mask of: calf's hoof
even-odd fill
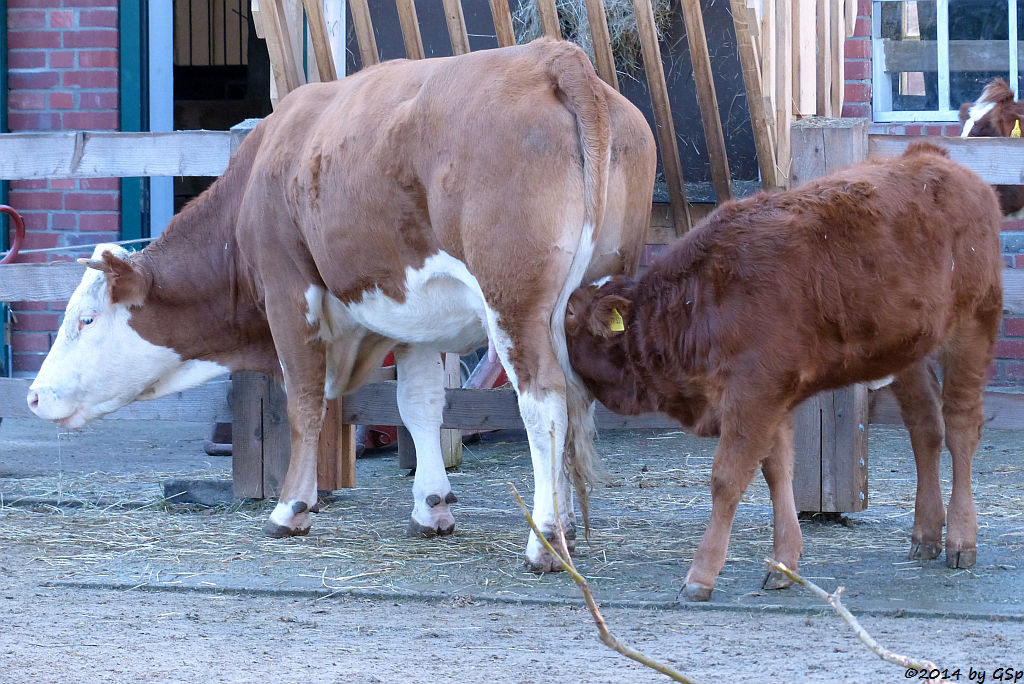
[[[262,529],[263,535],[273,538],[283,538],[297,536],[304,536],[309,533],[310,527],[295,529],[276,523],[269,519],[264,525]]]
[[[694,584],[686,584],[682,592],[683,600],[687,602],[706,602],[710,600],[714,588],[705,587]]]
[[[768,572],[762,584],[762,588],[766,590],[775,590],[788,588],[793,585],[794,581],[785,574],[772,568]]]
[[[976,548],[967,548],[956,551],[947,547],[946,552],[946,565],[950,568],[969,568],[975,566],[977,553]]]
[[[406,530],[406,536],[410,537],[425,538],[432,538],[438,536],[447,536],[453,534],[455,527],[454,520],[449,524],[443,524],[438,527],[428,525],[424,525],[411,518]]]
[[[941,543],[917,541],[913,541],[908,554],[908,559],[913,560],[931,560],[936,558],[941,554],[942,550]]]

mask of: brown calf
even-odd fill
[[[971,463],[983,425],[982,393],[1001,316],[1000,214],[994,191],[970,171],[949,160],[941,148],[918,143],[899,158],[865,162],[791,191],[725,204],[675,244],[638,279],[620,276],[575,290],[568,304],[566,326],[571,363],[592,392],[610,409],[627,414],[654,411],[666,412],[700,435],[722,437],[712,465],[712,517],[685,581],[689,600],[708,600],[724,561],[736,506],[759,466],[770,488],[774,515],[774,558],[795,569],[803,547],[792,492],[793,408],[817,392],[895,375],[893,388],[911,437],[917,465],[918,485],[910,558],[937,558],[946,521],[946,562],[950,567],[969,567],[975,562],[977,521],[971,486]],[[953,488],[945,521],[938,469],[943,435],[953,458]],[[944,378],[941,389],[925,358],[937,351]],[[789,583],[771,575],[764,586],[777,589]]]
[[[959,114],[960,122],[963,127],[961,137],[1015,137],[1021,135],[1024,128],[1024,103],[1014,102],[1014,94],[1004,79],[997,78],[984,89],[976,103],[964,103],[960,108]],[[1024,186],[1016,185],[997,185],[996,189],[1003,214],[1008,215],[1024,209]]]

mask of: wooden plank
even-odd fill
[[[86,267],[76,262],[55,262],[43,264],[36,263],[24,264],[13,263],[0,266],[0,301],[9,302],[34,301],[67,301],[81,281]]]
[[[237,498],[264,498],[263,475],[263,443],[262,407],[265,390],[265,378],[255,373],[233,373],[230,400],[232,415],[232,465],[233,495]]]
[[[1009,68],[1009,53],[1007,40],[949,40],[950,65],[955,65],[955,71],[973,72],[998,71],[1007,72]],[[938,71],[937,40],[896,40],[884,39],[882,43],[885,61],[885,71],[892,73],[908,71],[921,72],[934,72]],[[1024,41],[1018,41],[1018,62],[1024,61]]]
[[[407,59],[423,59],[425,55],[415,5],[414,0],[396,0],[400,23]]]
[[[693,225],[686,196],[682,167],[671,111],[651,0],[633,0],[644,65],[653,108],[660,153],[677,235],[681,235]]]
[[[192,176],[218,176],[225,170],[230,157],[231,137],[229,131],[181,131],[130,133],[109,131],[57,131],[53,132],[9,133],[0,135],[0,178],[11,180],[77,178]]]
[[[864,510],[868,504],[868,455],[867,432],[869,417],[866,385],[858,384],[839,389],[825,396],[832,399],[831,404],[826,403],[822,415],[821,427],[823,442],[831,451],[823,454],[821,461],[821,506],[818,511],[852,512]]]
[[[793,0],[792,17],[792,81],[794,85],[794,112],[798,117],[824,114],[817,109],[817,43],[816,0]]]
[[[793,120],[793,87],[791,62],[792,58],[792,23],[791,0],[775,0],[775,93],[774,104],[775,108],[777,175],[780,186],[786,188],[791,187],[789,168],[791,150],[790,141],[790,127]]]
[[[458,428],[441,429],[441,447],[444,464],[446,468],[455,468],[461,466],[463,455],[462,430]],[[446,389],[451,388],[461,388],[461,368],[459,355],[452,353],[443,354],[443,363]]]
[[[262,408],[262,433],[263,489],[265,497],[272,497],[280,494],[287,472],[290,460],[291,433],[287,412],[287,400],[283,389],[274,381],[264,376],[263,378],[264,396]]]
[[[491,12],[495,28],[496,37],[500,47],[508,47],[516,44],[515,37],[508,0],[489,0]]]
[[[303,0],[303,5],[307,21],[310,39],[312,43],[320,82],[336,80],[337,74],[328,33],[321,0]]]
[[[258,16],[262,27],[262,33],[266,42],[277,92],[278,101],[304,82],[294,58],[294,48],[287,30],[287,24],[283,22],[283,11],[282,0],[252,0],[252,10],[254,17]]]
[[[1024,315],[1024,269],[1014,269],[1006,268],[1003,272],[1003,307],[1004,313],[1012,315]]]
[[[810,117],[796,121],[792,125],[792,155],[791,178],[794,187],[865,159],[868,153],[867,119]]]
[[[599,76],[615,90],[619,90],[617,75],[613,51],[611,45],[606,12],[603,0],[586,0],[586,10],[590,29],[596,69]]]
[[[355,487],[355,426],[342,423],[342,399],[327,400],[327,403],[318,447],[317,462],[317,490],[328,491]]]
[[[352,18],[363,67],[377,64],[380,60],[367,0],[348,0],[349,7]]]
[[[832,67],[831,0],[816,0],[816,16],[815,29],[817,46],[816,53],[816,112],[817,116],[831,117],[839,115],[832,108],[832,92],[833,80]]]
[[[696,88],[698,105],[700,110],[712,174],[712,182],[718,204],[733,199],[729,166],[721,120],[719,113],[712,68],[700,4],[696,2],[683,2],[681,4]]]
[[[229,380],[215,380],[196,388],[152,400],[135,402],[104,417],[109,420],[161,420],[208,423],[230,421],[231,413],[228,401]],[[24,378],[0,378],[0,418],[36,418],[27,407],[26,397],[31,380]]]
[[[737,36],[738,52],[751,121],[755,147],[763,189],[769,190],[777,188],[774,145],[770,135],[771,124],[766,110],[762,87],[761,72],[753,35],[753,28],[749,20],[749,13],[742,0],[730,0],[735,31]]]
[[[845,0],[829,0],[831,4],[830,11],[830,19],[831,77],[832,81],[831,100],[831,105],[833,116],[841,116],[845,90],[845,55],[844,51],[845,37],[845,14],[843,4]],[[855,3],[858,0],[847,0]]]
[[[998,387],[984,392],[984,429],[1024,430],[1024,393],[999,391]],[[869,419],[871,424],[903,425],[897,401],[889,388],[884,388],[869,394]]]
[[[467,54],[470,50],[468,36],[462,6],[461,0],[443,0],[443,5],[449,34],[454,55]]]
[[[543,35],[549,37],[557,39],[561,39],[562,37],[555,0],[536,0],[539,19]]]
[[[325,0],[323,10],[327,33],[336,72],[339,77],[345,75],[346,65],[345,29],[347,21],[346,16],[346,0]]]
[[[1024,138],[995,138],[979,137],[971,138],[928,136],[916,136],[868,135],[868,154],[873,157],[880,156],[889,157],[901,155],[912,142],[925,141],[947,148],[950,158],[971,169],[987,182],[993,184],[1015,185],[1024,184]]]

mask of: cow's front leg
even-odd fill
[[[734,419],[723,419],[722,435],[713,460],[711,483],[712,506],[711,517],[685,581],[685,598],[689,601],[709,601],[716,579],[725,562],[731,529],[737,505],[756,473],[761,459],[772,445],[774,430],[765,435],[762,431],[762,427],[751,423],[743,424]]]
[[[395,352],[398,387],[397,396],[400,415],[414,442],[416,451],[416,470],[413,487],[414,505],[408,531],[409,536],[431,537],[437,535],[449,535],[454,531],[455,521],[450,506],[457,501],[446,474],[440,443],[440,431],[444,401],[444,379],[441,355],[436,351],[410,346],[397,348]]]
[[[291,450],[288,470],[279,497],[279,501],[263,528],[264,534],[275,538],[306,535],[310,528],[310,513],[317,501],[317,455],[319,438],[325,410],[325,383],[326,363],[323,342],[309,339],[307,321],[287,310],[276,318],[272,315],[279,311],[268,301],[268,312],[283,372],[291,437],[290,444]]]
[[[533,468],[535,487],[532,516],[537,526],[557,551],[565,556],[574,552],[576,532],[572,492],[563,467],[563,460],[567,421],[566,397],[555,392],[539,393],[527,390],[519,394],[519,407],[527,432]],[[533,572],[556,572],[564,570],[561,563],[546,549],[533,531],[531,531],[526,551],[526,567]],[[561,546],[556,520],[560,521],[567,548]],[[557,496],[558,514],[556,519],[554,492]]]

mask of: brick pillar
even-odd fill
[[[82,0],[74,3],[57,0],[8,0],[9,127],[12,132],[59,130],[116,130],[119,124],[118,97],[118,0]],[[77,245],[116,240],[120,235],[119,186],[118,179],[82,179],[74,180],[26,180],[10,182],[9,202],[25,217],[27,235],[25,249]],[[55,332],[63,306],[29,302],[11,304],[18,319],[12,331],[14,371],[31,372],[37,370]],[[21,261],[41,261],[79,257],[83,252],[54,255],[23,255]]]

